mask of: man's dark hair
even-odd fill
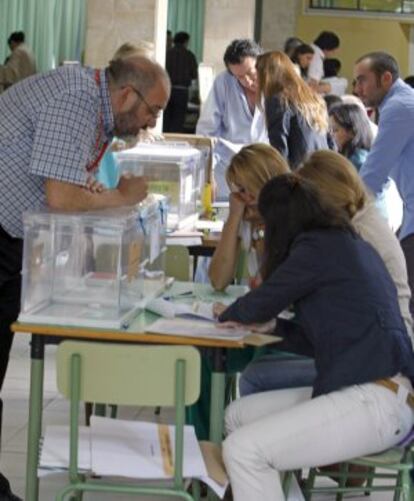
[[[25,39],[25,35],[23,31],[17,31],[19,32],[15,32],[11,33],[8,39],[8,44],[12,43],[10,42],[20,43],[24,43]]]
[[[324,73],[324,77],[328,78],[337,76],[341,68],[341,63],[338,59],[332,58],[325,58],[323,62]]]
[[[334,32],[326,31],[322,31],[314,41],[314,44],[318,46],[322,50],[332,50],[337,49],[340,45],[340,40],[338,36]]]
[[[224,63],[228,68],[228,65],[234,65],[241,64],[246,57],[256,58],[263,53],[262,49],[255,41],[248,39],[237,39],[233,40],[227,48],[224,54]]]
[[[390,72],[392,76],[392,81],[395,82],[399,77],[399,69],[398,64],[395,58],[389,54],[385,52],[371,52],[360,57],[356,62],[357,64],[365,60],[369,61],[370,68],[373,73],[375,73],[378,81],[385,72]]]
[[[262,271],[263,280],[268,278],[287,257],[294,240],[303,232],[319,229],[338,228],[351,231],[349,219],[345,212],[329,205],[321,200],[317,190],[311,182],[301,178],[295,174],[290,173],[277,176],[266,183],[259,195],[258,208],[265,224],[265,241],[264,264]]]
[[[183,45],[188,42],[189,42],[190,38],[190,35],[186,32],[180,32],[176,33],[173,40],[175,45]]]
[[[347,131],[351,133],[353,137],[346,142],[341,149],[340,153],[349,159],[354,154],[357,149],[370,150],[373,142],[373,137],[369,119],[366,113],[361,107],[356,104],[351,104],[343,103],[332,107],[329,111],[329,116],[333,117],[336,123]]]

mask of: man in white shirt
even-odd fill
[[[256,104],[257,75],[256,70],[256,57],[262,53],[261,47],[252,40],[240,39],[232,42],[227,48],[224,55],[225,70],[216,77],[197,124],[196,133],[199,134],[222,139],[235,144],[235,152],[238,145],[244,145],[256,142],[268,142],[267,132],[264,115]],[[228,190],[224,176],[225,170],[234,152],[219,142],[215,150],[215,176],[218,198],[228,198]]]
[[[310,86],[316,90],[318,90],[318,86],[324,75],[323,60],[328,57],[332,57],[340,46],[340,39],[335,33],[328,31],[322,31],[311,45],[315,52],[311,63],[308,70],[308,82]]]

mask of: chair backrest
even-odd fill
[[[153,406],[174,406],[176,402],[176,369],[178,361],[183,361],[185,365],[185,389],[183,397],[184,405],[191,405],[198,399],[200,391],[200,356],[198,350],[189,346],[151,346],[73,341],[65,341],[59,345],[57,352],[57,384],[59,391],[70,400],[72,383],[71,378],[71,369],[73,357],[78,355],[80,363],[80,389],[79,400],[94,402],[104,402],[109,404]]]

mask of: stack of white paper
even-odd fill
[[[159,425],[155,423],[128,421],[91,416],[90,428],[79,426],[79,453],[78,458],[80,470],[102,476],[113,476],[140,479],[167,479],[172,477],[165,473],[159,435]],[[41,450],[39,475],[67,470],[69,463],[69,426],[47,426]],[[219,497],[223,497],[228,484],[221,485],[209,476],[193,426],[185,426],[184,433],[183,478],[196,478],[208,484],[216,493]],[[169,424],[168,431],[172,462],[174,457],[175,426]]]

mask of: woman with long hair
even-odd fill
[[[306,80],[307,78],[308,69],[311,63],[314,56],[314,50],[311,45],[306,44],[302,44],[296,47],[291,57],[292,62],[299,68],[301,77]]]
[[[313,348],[317,370],[317,377],[312,388],[300,388],[266,392],[239,399],[230,405],[226,413],[226,427],[228,436],[223,445],[223,457],[230,479],[235,501],[262,499],[269,501],[285,499],[279,472],[328,464],[382,451],[396,444],[410,431],[414,421],[413,399],[414,354],[399,308],[395,286],[378,253],[366,242],[356,235],[345,213],[322,200],[312,183],[294,174],[285,174],[269,181],[260,194],[258,207],[265,224],[265,260],[263,268],[263,284],[228,307],[217,303],[214,308],[220,322],[247,325],[275,318],[284,309],[293,303],[305,336]]]
[[[373,136],[368,115],[356,104],[338,104],[329,109],[329,117],[331,130],[339,152],[351,161],[355,168],[359,171],[367,157],[373,141]]]
[[[229,215],[223,229],[220,241],[215,250],[209,269],[209,277],[214,289],[223,290],[234,280],[236,267],[242,250],[246,253],[249,284],[254,287],[260,280],[259,273],[264,233],[263,224],[257,210],[257,199],[262,188],[271,178],[289,171],[287,163],[278,151],[269,145],[256,143],[242,148],[232,159],[226,173],[227,182],[231,191],[229,205]]]
[[[283,156],[288,159],[291,169],[297,168],[307,155],[316,150],[329,148],[328,133],[328,118],[325,104],[322,98],[311,89],[298,74],[293,63],[285,53],[277,52],[268,52],[258,57],[256,65],[258,78],[258,84],[257,99],[260,104],[264,98],[264,104],[268,133],[270,144],[280,151]]]

